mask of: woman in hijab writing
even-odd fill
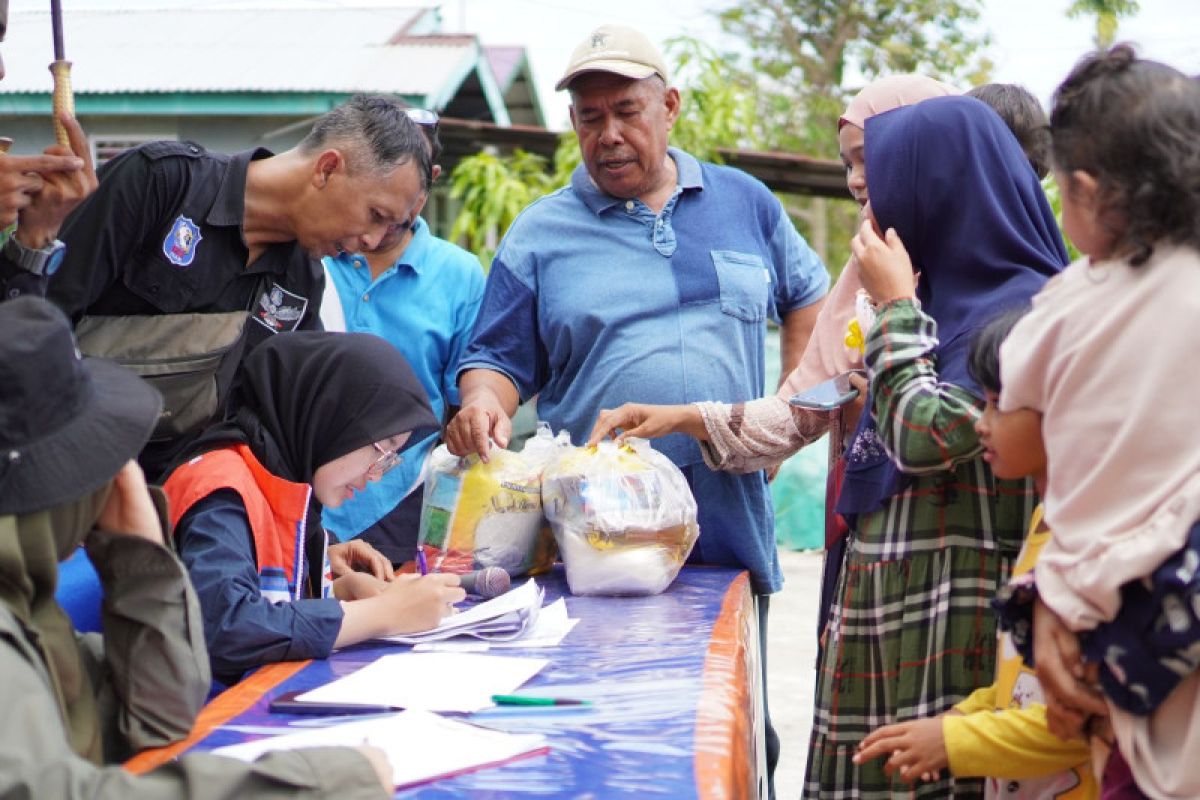
[[[199,595],[214,676],[224,682],[236,681],[245,671],[266,663],[325,657],[334,649],[376,637],[433,628],[465,594],[454,575],[399,576],[349,572],[331,581],[321,507],[336,507],[400,461],[403,448],[439,427],[420,384],[401,355],[385,341],[369,334],[303,332],[275,338],[255,350],[242,364],[233,419],[213,426],[190,448],[191,457],[172,472],[163,487],[170,501],[177,546]]]

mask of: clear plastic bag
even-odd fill
[[[463,573],[491,566],[502,567],[513,577],[544,572],[552,566],[556,556],[554,539],[543,517],[541,497],[541,470],[553,453],[554,441],[548,426],[539,425],[538,434],[529,440],[521,454],[493,447],[487,464],[474,455],[461,458],[450,454],[444,445],[435,449],[430,458],[430,471],[425,483],[418,542],[432,571]]]
[[[644,595],[661,593],[675,578],[699,535],[696,503],[681,471],[665,456],[651,448],[644,440],[630,439],[623,446],[607,440],[594,447],[562,449],[543,473],[542,490],[543,506],[557,542],[571,592],[581,595]]]

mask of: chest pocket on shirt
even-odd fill
[[[711,254],[718,277],[721,309],[723,313],[748,322],[761,322],[765,320],[770,286],[769,275],[760,256],[734,251],[721,251],[713,250]]]
[[[124,280],[127,289],[164,313],[181,313],[190,310],[190,304],[196,289],[196,282],[200,273],[172,265],[159,253],[151,252],[138,255],[125,269]]]

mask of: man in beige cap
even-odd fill
[[[784,325],[784,375],[795,365],[830,283],[824,265],[798,234],[779,202],[761,183],[739,171],[703,162],[667,144],[681,105],[658,50],[639,32],[619,25],[597,28],[577,47],[557,88],[571,92],[571,118],[584,160],[567,187],[535,202],[515,220],[495,256],[472,340],[457,369],[463,406],[446,431],[449,449],[459,455],[477,451],[486,461],[490,439],[505,447],[518,401],[538,396],[538,417],[584,443],[599,412],[632,401],[676,405],[711,400],[737,404],[763,395],[765,322],[769,316]],[[748,569],[758,598],[764,677],[768,597],[783,585],[774,543],[773,510],[764,473],[734,474],[708,469],[696,440],[676,433],[653,443],[683,471],[697,499],[701,534],[690,561]],[[769,767],[777,758],[778,744],[767,715]]]

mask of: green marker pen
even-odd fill
[[[508,695],[498,694],[491,696],[491,700],[498,705],[505,706],[530,706],[534,707],[545,706],[585,706],[592,705],[591,701],[585,700],[565,698],[537,697],[517,695]]]

